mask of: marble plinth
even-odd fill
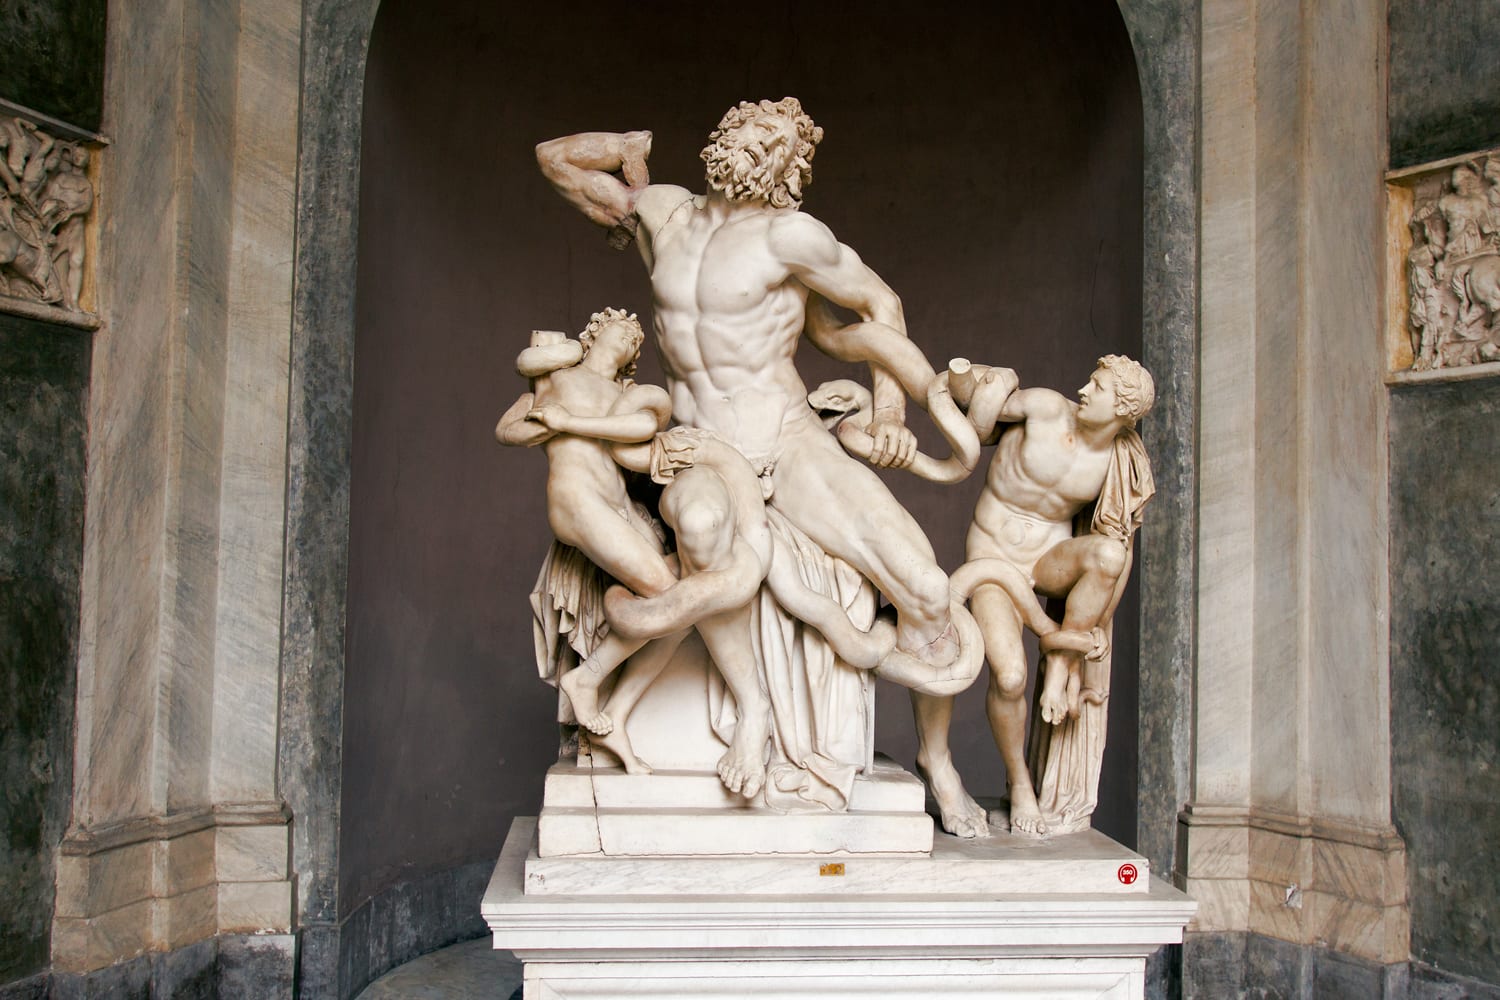
[[[573,895],[651,897],[680,895],[809,896],[852,896],[931,893],[935,887],[962,887],[965,893],[1000,896],[1059,892],[1122,895],[1149,895],[1149,861],[1098,832],[1092,830],[1045,839],[998,835],[970,840],[937,834],[930,854],[915,856],[874,855],[842,858],[836,875],[828,871],[829,856],[748,855],[727,860],[721,856],[639,857],[582,856],[540,857],[533,839],[524,867],[526,896]],[[1119,873],[1124,866],[1132,866],[1135,875],[1122,881]]]
[[[1151,879],[1143,859],[1095,834],[1031,842],[1028,849],[1004,834],[965,843],[938,833],[930,859],[855,858],[844,861],[841,876],[820,858],[696,858],[670,859],[541,859],[534,852],[534,819],[516,819],[481,907],[496,947],[513,950],[525,964],[525,998],[683,997],[854,998],[1017,996],[1143,998],[1145,959],[1162,944],[1177,943],[1197,904],[1163,882]],[[1119,867],[1135,864],[1137,880],[1121,885]],[[1112,864],[1115,886],[1106,888],[1102,872]]]
[[[810,803],[806,813],[784,813],[728,793],[714,771],[660,771],[647,775],[629,775],[617,767],[590,766],[586,759],[559,762],[548,770],[539,827],[539,854],[543,857],[577,856],[810,855],[870,855],[925,856],[932,848],[933,822],[924,810],[924,789],[918,778],[886,759],[878,758],[868,774],[856,778],[847,811],[832,812]]]

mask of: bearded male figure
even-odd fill
[[[851,565],[878,588],[896,609],[896,648],[909,659],[931,667],[934,682],[963,683],[977,673],[981,650],[960,649],[947,578],[927,538],[872,470],[847,455],[807,404],[808,391],[793,362],[803,332],[834,356],[848,356],[824,323],[808,323],[808,308],[827,311],[819,296],[906,337],[901,302],[892,290],[823,224],[798,210],[821,132],[793,97],[778,102],[743,103],[727,112],[703,153],[709,190],[700,196],[680,187],[647,183],[651,133],[586,133],[545,142],[536,148],[542,171],[560,193],[622,244],[634,236],[651,280],[657,336],[676,421],[714,432],[738,449],[761,474],[769,508],[826,551]],[[924,359],[914,377],[909,363],[900,381],[884,366],[872,362],[875,404],[872,464],[905,468],[916,454],[916,437],[904,426],[905,398],[901,381],[923,383],[934,375]]]

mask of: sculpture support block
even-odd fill
[[[519,818],[514,823],[481,907],[497,948],[512,949],[525,964],[525,1000],[639,997],[867,998],[1066,995],[1072,997],[1144,998],[1145,959],[1161,945],[1179,942],[1197,904],[1162,881],[1151,880],[1145,860],[1095,833],[1033,841],[1001,836],[963,842],[939,834],[931,859],[729,858],[685,860],[679,872],[668,859],[537,859],[534,849],[535,819]],[[592,895],[538,892],[527,875],[548,870],[594,889]],[[1123,865],[1135,865],[1136,879],[1122,884],[1118,873]],[[602,869],[596,876],[565,871],[582,863]],[[681,884],[703,865],[696,892]],[[1080,857],[1071,862],[1063,855],[1076,840]],[[1050,885],[1036,881],[1049,865]],[[932,865],[928,878],[910,869]],[[798,870],[825,873],[799,880]],[[617,866],[623,879],[602,873]]]
[[[807,811],[783,812],[750,803],[726,791],[714,772],[660,771],[650,775],[628,775],[616,767],[590,767],[585,754],[580,762],[565,759],[549,769],[539,827],[541,856],[648,857],[797,854],[872,854],[926,856],[932,848],[933,823],[925,811],[922,782],[883,757],[869,775],[856,777],[847,811],[831,811],[808,802]]]

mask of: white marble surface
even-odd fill
[[[581,763],[562,761],[549,769],[539,824],[539,852],[543,857],[604,856],[829,855],[854,854],[926,855],[932,848],[933,822],[924,809],[924,792],[919,779],[883,758],[869,774],[855,779],[848,810],[834,812],[809,802],[806,811],[785,812],[728,791],[713,769],[629,775],[615,766],[593,768],[586,755]]]
[[[601,896],[721,895],[835,897],[875,894],[921,894],[936,891],[988,895],[1044,895],[1056,892],[1143,895],[1149,891],[1149,862],[1094,830],[1044,839],[997,833],[969,840],[937,833],[930,857],[704,857],[614,858],[605,856],[541,858],[533,842],[525,863],[525,891],[528,896],[588,895]],[[1119,870],[1133,865],[1137,878],[1122,882]],[[516,835],[524,835],[527,828],[517,821]]]
[[[1039,991],[1084,997],[1141,997],[1145,957],[1161,945],[1178,941],[1197,904],[1162,882],[1143,877],[1146,892],[1056,892],[1033,894],[976,891],[967,876],[952,878],[952,888],[933,883],[923,892],[879,890],[834,895],[698,893],[675,896],[533,895],[522,889],[531,827],[525,819],[516,821],[481,906],[496,947],[511,950],[526,963],[528,997],[682,996],[883,997],[994,995],[1036,996]],[[959,848],[977,855],[954,865],[985,864],[986,844],[976,840]]]
[[[544,807],[622,809],[674,808],[679,809],[749,810],[751,806],[744,798],[726,791],[711,766],[700,770],[660,770],[650,775],[630,775],[613,766],[595,767],[562,760],[548,769],[544,790]],[[856,779],[850,801],[850,810],[924,813],[925,793],[921,781],[886,757],[877,757],[870,776]]]
[[[548,856],[582,855],[637,856],[697,856],[807,854],[828,855],[863,854],[924,855],[931,847],[934,823],[925,813],[896,812],[780,813],[760,806],[733,810],[661,809],[646,810],[548,809],[540,819],[540,834]]]
[[[1144,958],[1061,958],[1045,959],[924,961],[919,959],[895,959],[872,964],[862,960],[819,962],[808,961],[638,962],[619,966],[603,963],[528,964],[523,970],[526,1000],[624,1000],[628,998],[691,998],[695,1000],[741,1000],[752,995],[759,1000],[802,1000],[823,996],[845,1000],[905,1000],[966,997],[1065,998],[1076,1000],[1140,1000],[1144,997]]]

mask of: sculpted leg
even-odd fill
[[[665,560],[664,552],[652,529],[633,511],[628,510],[625,517],[597,497],[586,495],[570,496],[556,503],[549,494],[549,518],[555,534],[562,541],[579,549],[594,563],[636,594],[647,597],[656,596],[671,587],[678,580]]]
[[[602,714],[606,719],[614,720],[609,730],[593,741],[616,755],[627,772],[633,774],[652,774],[651,766],[635,755],[627,733],[626,723],[636,704],[670,661],[686,635],[685,631],[648,642],[627,662]]]
[[[1129,554],[1122,543],[1102,535],[1086,535],[1059,543],[1038,562],[1035,573],[1038,590],[1053,596],[1066,596],[1066,604],[1062,625],[1064,632],[1087,633],[1104,624],[1118,599],[1118,589],[1129,569]],[[1056,725],[1078,712],[1081,658],[1077,652],[1059,649],[1050,651],[1045,655],[1044,687],[1039,702],[1043,720]]]
[[[764,522],[764,508],[756,494],[754,517],[737,517],[738,506],[724,478],[705,467],[692,467],[680,472],[663,493],[661,507],[664,519],[676,530],[683,576],[653,595],[638,596],[619,586],[610,587],[605,596],[605,615],[615,632],[634,639],[657,638],[686,628],[708,617],[743,607],[751,601],[764,578],[769,551],[763,561],[744,534],[756,532],[755,521]]]
[[[815,628],[844,662],[858,669],[875,669],[891,651],[895,644],[894,626],[885,619],[878,619],[868,632],[861,631],[852,624],[844,608],[836,601],[807,587],[801,579],[794,554],[785,552],[773,557],[766,581],[778,603],[791,615]]]
[[[655,598],[678,583],[649,525],[631,510],[625,519],[598,499],[584,496],[561,510],[548,512],[554,515],[554,528],[562,540],[575,546],[602,569],[645,598]],[[604,679],[651,637],[627,634],[614,628],[606,638],[580,666],[562,677],[559,683],[569,698],[580,724],[600,737],[609,735],[615,722],[598,708],[597,694]]]
[[[912,690],[911,696],[918,737],[917,767],[939,808],[941,826],[946,832],[959,837],[971,838],[987,834],[988,828],[986,812],[966,791],[952,761],[948,740],[953,708],[953,697],[928,695]]]
[[[662,602],[704,583],[703,593],[686,602],[712,659],[737,702],[740,717],[730,748],[717,767],[725,787],[750,799],[759,793],[764,783],[766,746],[769,735],[769,703],[761,687],[760,670],[751,647],[751,603],[764,576],[764,567],[743,535],[747,522],[736,518],[736,502],[753,502],[763,518],[759,497],[734,497],[734,485],[706,467],[692,467],[680,473],[662,496],[662,515],[675,529],[684,577],[671,591],[641,604]]]
[[[817,427],[785,437],[786,448],[774,474],[775,492],[771,502],[824,549],[848,562],[873,582],[897,610],[897,648],[937,668],[953,663],[959,652],[958,636],[951,627],[948,577],[938,565],[930,543],[910,514],[901,507],[873,471],[845,455],[834,439]],[[975,650],[972,672],[977,675],[979,655]]]
[[[714,662],[736,700],[739,718],[731,746],[718,763],[718,771],[725,788],[751,799],[760,792],[765,780],[766,743],[769,737],[769,702],[761,686],[758,665],[752,652],[750,641],[751,614],[748,606],[703,620],[697,627]]]
[[[990,682],[986,699],[986,709],[992,732],[1006,768],[1010,794],[1010,819],[1013,833],[1044,834],[1047,829],[1038,808],[1025,759],[1026,715],[1025,691],[1028,667],[1022,639],[1020,617],[1003,591],[993,586],[982,586],[974,593],[971,607],[984,635],[986,654],[991,666]]]
[[[597,736],[607,736],[615,725],[610,716],[600,711],[598,701],[598,691],[605,678],[632,654],[644,644],[640,641],[627,639],[612,631],[589,656],[575,668],[562,676],[559,683],[568,697],[579,724]]]

